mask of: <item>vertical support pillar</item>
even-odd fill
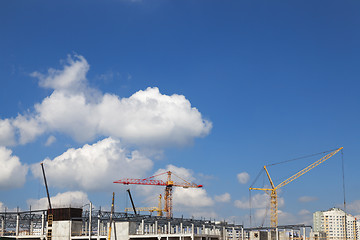
[[[141,225],[141,234],[144,235],[144,220],[142,220]]]
[[[20,218],[19,214],[17,214],[16,221],[16,236],[19,236],[19,218]]]
[[[85,226],[83,227],[85,227],[84,231],[83,235],[84,233],[84,237],[85,236],[89,235],[87,234],[88,230],[88,224],[86,222],[86,218],[85,220],[85,224],[84,222]]]
[[[31,218],[30,223],[29,235],[33,235],[33,221]]]
[[[291,233],[291,238],[289,239],[293,240],[294,238],[294,230],[292,228]]]
[[[154,234],[158,234],[158,223],[159,222],[155,221],[155,227]]]
[[[100,240],[100,214],[98,214],[97,229],[97,240]]]
[[[172,223],[168,222],[168,233],[171,234],[172,233],[171,228],[171,224]]]
[[[4,236],[4,231],[5,233],[4,229],[5,223],[4,216],[2,217],[1,230],[1,236]]]
[[[306,238],[306,229],[307,228],[303,227],[303,239],[305,240]]]
[[[242,225],[241,232],[241,239],[244,240],[244,229]]]
[[[276,226],[276,232],[275,230],[276,236],[276,240],[279,240],[279,236],[278,229]]]
[[[43,211],[41,221],[41,236],[44,237],[44,233],[45,223],[45,215]]]
[[[89,212],[89,240],[91,240],[91,236],[92,224],[92,203],[90,200],[90,202],[89,209],[90,207]]]
[[[71,240],[72,232],[72,220],[70,220],[69,225],[69,234]]]
[[[195,235],[194,231],[195,229],[194,228],[194,224],[191,224],[191,240],[194,240],[194,233]]]
[[[232,231],[232,239],[235,239],[236,233],[235,232],[235,228],[233,226]]]

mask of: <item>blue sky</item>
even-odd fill
[[[359,1],[164,1],[160,0],[148,1],[113,0],[103,1],[4,1],[0,2],[0,110],[0,208],[34,208],[44,206],[45,192],[39,163],[45,160],[51,194],[59,205],[93,203],[98,207],[109,208],[112,191],[117,193],[117,211],[129,206],[126,194],[127,186],[116,185],[111,182],[126,177],[147,177],[161,171],[172,170],[187,179],[204,185],[204,189],[185,192],[179,188],[174,193],[175,216],[191,216],[234,221],[249,226],[248,189],[263,165],[342,147],[345,165],[346,196],[349,213],[360,216],[359,181],[357,177],[359,140],[359,66],[360,62]],[[284,187],[280,193],[280,224],[311,223],[312,212],[342,205],[343,200],[341,155],[337,154],[332,158],[296,181]],[[137,206],[156,206],[156,195],[164,192],[162,187],[131,187]],[[322,156],[269,168],[275,182],[279,182]],[[255,226],[261,223],[266,207],[263,203],[267,197],[261,192],[252,192],[254,203]],[[237,176],[241,173],[245,177],[241,182]]]

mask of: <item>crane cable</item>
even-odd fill
[[[298,160],[311,157],[318,155],[323,154],[337,150],[338,149],[334,149],[326,151],[313,154],[305,156],[292,159],[279,162],[267,165],[265,166],[269,167],[267,166],[272,166],[280,164],[289,162]]]
[[[342,166],[342,172],[343,188],[343,197],[344,203],[342,204],[344,204],[345,220],[345,239],[347,239],[347,219],[346,206],[346,202],[345,185],[345,176],[344,165],[343,150],[341,150]]]
[[[249,212],[250,218],[249,216],[250,223],[250,227],[252,227],[252,213],[251,198],[251,191],[249,188],[249,208],[250,214]]]

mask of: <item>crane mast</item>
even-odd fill
[[[270,214],[270,226],[276,228],[278,225],[278,197],[277,190],[282,187],[288,184],[306,173],[327,160],[338,152],[344,148],[342,146],[334,151],[326,155],[313,163],[285,180],[276,186],[274,184],[266,167],[266,166],[263,167],[266,173],[271,186],[271,188],[256,188],[250,187],[249,190],[259,190],[264,191],[269,194],[270,194],[270,205],[271,209]]]

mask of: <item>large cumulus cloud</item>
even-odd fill
[[[33,111],[24,115],[20,115],[14,119],[5,119],[0,122],[0,130],[6,133],[6,140],[12,144],[15,129],[19,134],[19,143],[24,144],[34,140],[38,136],[45,133],[65,133],[80,142],[90,141],[100,136],[120,138],[124,141],[135,144],[156,146],[173,145],[182,145],[191,142],[194,138],[206,136],[212,128],[212,123],[202,117],[201,113],[182,95],[175,94],[171,95],[164,95],[155,86],[137,92],[128,98],[122,98],[114,94],[108,93],[103,94],[99,91],[88,86],[86,75],[90,67],[85,58],[81,56],[76,56],[68,59],[62,70],[51,69],[45,74],[34,72],[32,76],[38,78],[41,87],[53,89],[53,92],[40,103],[36,104]]]
[[[112,138],[107,138],[91,145],[86,144],[81,148],[76,149],[72,148],[54,159],[45,159],[43,162],[46,167],[47,177],[49,185],[61,188],[68,188],[76,190],[98,191],[110,189],[114,186],[113,181],[121,177],[139,177],[143,175],[152,168],[153,162],[138,151],[129,151],[122,147],[120,141]],[[33,175],[41,179],[42,175],[38,164],[33,164],[31,168]]]

